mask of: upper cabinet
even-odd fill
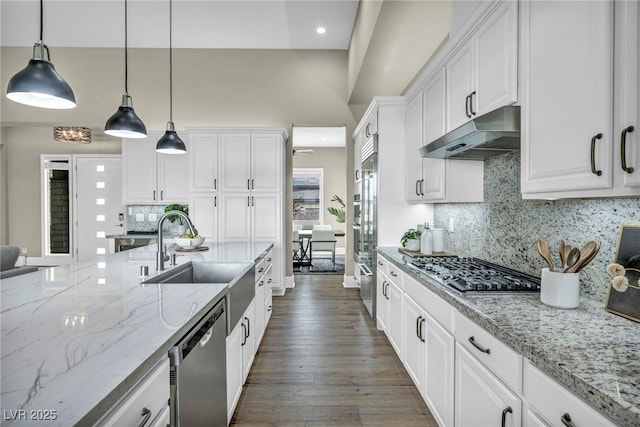
[[[419,150],[422,146],[444,134],[445,124],[445,73],[443,69],[424,85],[422,91],[417,93],[407,104],[406,129],[405,197],[407,201],[414,202],[444,203],[453,202],[483,202],[483,184],[484,162],[478,161],[422,158]]]
[[[189,178],[188,171],[190,159],[188,141],[184,141],[187,146],[187,154],[170,155],[156,153],[155,149],[157,141],[162,135],[161,133],[149,133],[148,137],[143,139],[122,139],[123,176],[123,204],[155,204],[188,203],[189,199]]]
[[[192,191],[217,191],[219,178],[218,151],[218,134],[212,131],[202,130],[190,130],[191,165],[190,169],[191,179],[191,183],[190,187]]]
[[[280,190],[282,178],[282,136],[277,134],[240,133],[236,134],[220,134],[219,139],[220,148],[221,190],[228,191],[257,191],[276,192]]]
[[[562,198],[630,196],[640,194],[639,82],[638,63],[640,47],[638,29],[640,11],[637,2],[614,1],[581,2],[558,1],[554,2],[521,2],[522,116],[522,198]],[[571,30],[567,31],[569,21]]]
[[[456,51],[446,65],[446,95],[447,101],[446,132],[455,129],[472,118],[494,110],[499,107],[514,104],[518,99],[517,86],[518,80],[517,45],[518,35],[518,2],[512,1],[497,2],[496,7],[472,34],[471,38]]]

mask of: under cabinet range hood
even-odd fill
[[[461,126],[430,143],[420,149],[421,156],[429,158],[450,158],[472,160],[483,160],[520,149],[520,106],[506,106],[472,119]]]

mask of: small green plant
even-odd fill
[[[327,209],[330,214],[335,216],[338,223],[344,223],[346,219],[345,204],[343,200],[338,196],[334,195],[330,201],[333,202],[337,202],[340,206],[340,208],[332,207],[328,207]]]
[[[164,212],[168,212],[174,210],[180,211],[185,213],[187,216],[189,212],[187,205],[177,204],[172,204],[170,205],[169,205],[164,208]],[[180,225],[184,224],[182,217],[181,217],[177,215],[172,215],[167,218],[170,222],[175,223],[177,220]]]
[[[406,247],[407,243],[409,240],[420,239],[421,234],[419,230],[413,229],[409,229],[409,230],[405,232],[401,238],[401,241],[402,247]]]

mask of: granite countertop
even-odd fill
[[[516,295],[464,295],[423,275],[405,262],[407,257],[394,248],[386,247],[377,250],[409,275],[423,284],[459,311],[531,361],[548,375],[588,402],[599,411],[623,426],[640,426],[640,329],[637,323],[605,311],[603,302],[582,298],[578,309],[566,310],[550,307],[541,303],[538,294]]]
[[[227,293],[228,284],[141,284],[140,266],[148,264],[150,273],[154,271],[156,245],[151,245],[111,255],[101,256],[91,261],[75,263],[1,280],[1,374],[0,381],[2,413],[2,426],[42,424],[40,420],[30,419],[31,410],[55,411],[55,419],[44,422],[49,426],[91,425],[106,412],[125,392],[162,358],[175,343]],[[241,243],[209,244],[206,252],[184,253],[177,260],[178,266],[190,261],[234,261],[253,262],[268,251],[272,245],[267,243]],[[14,420],[21,413],[28,419]]]

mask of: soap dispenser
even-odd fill
[[[433,251],[433,237],[428,223],[426,223],[421,235],[421,252],[425,255],[431,255]]]

